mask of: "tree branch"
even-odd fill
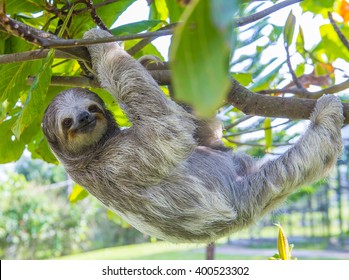
[[[82,76],[52,76],[50,85],[57,86],[82,87],[84,87],[99,88],[100,86],[98,82],[94,79]],[[171,83],[170,71],[168,70],[149,70],[149,72],[155,81],[160,85],[167,85]],[[27,78],[27,82],[30,86],[32,84],[35,78],[35,76],[30,76]]]
[[[257,115],[269,117],[276,117],[294,119],[308,119],[315,105],[316,100],[306,99],[276,97],[266,96],[252,92],[242,86],[237,81],[232,80],[231,90],[227,97],[227,101],[246,114],[251,115]],[[0,30],[6,30],[9,34],[21,37],[29,42],[43,47],[62,48],[62,51],[82,60],[91,61],[87,50],[84,46],[99,43],[130,40],[144,38],[153,38],[172,34],[172,29],[131,35],[120,36],[109,38],[104,38],[97,40],[79,40],[71,39],[65,40],[51,34],[31,27],[7,17],[6,13],[0,9]],[[277,4],[270,8],[256,14],[236,20],[235,26],[241,26],[262,18],[284,7],[302,1],[300,0],[289,0],[281,3]],[[64,85],[94,87],[98,87],[94,81],[84,77],[53,77],[52,82],[58,85],[66,84]],[[170,73],[168,70],[155,70],[150,70],[151,74],[158,83],[162,85],[171,84]],[[344,109],[345,123],[349,125],[349,104],[344,104]],[[17,58],[19,62],[26,57],[30,58],[30,54],[22,54],[22,58]],[[36,51],[34,55],[41,56],[40,51]],[[333,86],[331,90],[337,90],[341,85],[337,85],[337,89]],[[0,57],[6,62],[9,57]],[[325,89],[320,93],[326,93]],[[326,92],[330,93],[329,87]]]
[[[50,50],[44,49],[38,49],[40,50],[35,50],[17,53],[8,54],[2,55],[0,55],[0,64],[14,63],[19,62],[29,61],[33,60],[44,59],[47,55],[49,51]],[[55,58],[70,59],[80,59],[79,57],[63,52],[59,50],[56,50],[55,54]]]
[[[251,92],[246,88],[241,85],[234,79],[232,82],[232,87],[227,97],[227,101],[232,104],[238,109],[248,115],[256,115],[268,117],[298,119],[308,119],[316,104],[316,100],[309,99],[293,98],[277,97],[267,96]],[[349,103],[343,103],[344,110],[345,124],[349,124]]]
[[[171,24],[171,28],[153,32],[147,32],[143,33],[126,35],[95,39],[62,39],[50,33],[42,31],[10,18],[5,14],[0,12],[0,31],[5,31],[10,34],[22,38],[27,41],[38,46],[46,48],[60,48],[64,52],[74,55],[86,61],[90,60],[89,54],[87,50],[84,46],[109,42],[122,41],[137,39],[151,38],[152,40],[162,36],[172,35],[173,31],[173,27]]]
[[[95,80],[87,77],[82,76],[77,77],[73,76],[52,76],[50,85],[55,86],[77,87],[83,87],[98,88],[100,87],[99,83]],[[35,76],[29,76],[27,79],[27,84],[30,85],[34,82],[35,78]]]
[[[272,96],[267,96],[252,92],[238,83],[237,81],[233,79],[231,85],[231,89],[227,96],[227,102],[230,103],[238,109],[247,115],[255,115],[269,117],[295,119],[308,119],[316,104],[316,100],[311,99],[278,97]],[[94,81],[84,77],[53,77],[52,81],[55,85],[91,87],[100,87]],[[170,70],[149,70],[149,72],[160,85],[168,85],[171,83]],[[349,103],[343,103],[344,110],[345,124],[349,124]],[[151,64],[153,68],[157,67]]]

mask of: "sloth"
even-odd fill
[[[209,242],[247,227],[285,201],[286,197],[302,185],[322,178],[331,170],[342,150],[341,127],[344,119],[342,105],[338,98],[332,95],[325,95],[318,100],[310,118],[311,122],[308,129],[296,144],[279,157],[265,161],[256,160],[244,153],[236,153],[224,147],[220,137],[222,133],[215,122],[199,120],[181,106],[165,96],[158,85],[142,65],[131,57],[116,43],[105,43],[88,46],[93,67],[101,86],[111,94],[126,113],[133,126],[126,129],[119,128],[112,114],[96,94],[84,88],[74,88],[63,91],[54,98],[46,110],[43,121],[43,131],[52,150],[73,180],[139,231],[154,237],[172,242]],[[85,33],[84,38],[99,38],[111,36],[108,32],[93,28]]]

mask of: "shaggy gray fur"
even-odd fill
[[[324,177],[334,165],[342,150],[341,127],[343,122],[342,105],[336,96],[327,95],[319,99],[311,118],[311,123],[307,131],[297,144],[277,159],[261,163],[244,154],[238,154],[220,148],[214,149],[220,141],[220,132],[198,133],[194,117],[177,104],[165,97],[156,83],[143,67],[115,43],[88,46],[91,56],[94,69],[102,86],[112,94],[125,111],[133,125],[131,128],[120,131],[110,113],[106,109],[102,101],[93,93],[84,89],[71,89],[63,92],[54,99],[46,111],[43,123],[43,129],[52,149],[71,177],[96,197],[105,205],[117,213],[134,227],[147,234],[174,242],[208,242],[246,227],[277,206],[291,193],[302,185]],[[107,32],[93,29],[85,33],[85,38],[96,38],[110,36]],[[86,111],[90,112],[91,122],[83,126],[79,122],[79,116]],[[213,140],[197,139],[192,135],[206,135]],[[72,127],[64,127],[64,122],[67,118],[71,119]],[[92,104],[97,104],[99,110],[90,110]]]

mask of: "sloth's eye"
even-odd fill
[[[73,122],[74,121],[70,118],[65,118],[67,119],[64,119],[62,123],[63,127],[68,128],[70,128]]]
[[[97,105],[91,105],[88,107],[88,111],[91,113],[94,113],[99,111],[99,109]]]

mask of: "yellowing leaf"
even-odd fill
[[[167,20],[169,13],[166,2],[166,0],[154,0],[151,6],[149,19],[166,20]]]
[[[341,15],[344,21],[344,22],[348,22],[349,20],[349,4],[346,0],[342,0],[338,10],[339,15]]]
[[[89,193],[82,187],[80,185],[76,184],[73,187],[72,191],[69,196],[69,200],[71,203],[75,203],[83,199],[88,196]]]
[[[280,224],[275,224],[279,229],[277,244],[280,260],[290,260],[290,247],[286,236]]]
[[[107,215],[108,219],[116,224],[120,225],[123,228],[130,228],[131,226],[118,215],[112,211],[108,209],[107,211]]]
[[[264,125],[265,139],[265,146],[266,152],[271,152],[272,144],[273,144],[272,133],[271,124],[271,120],[268,116],[264,121]]]

